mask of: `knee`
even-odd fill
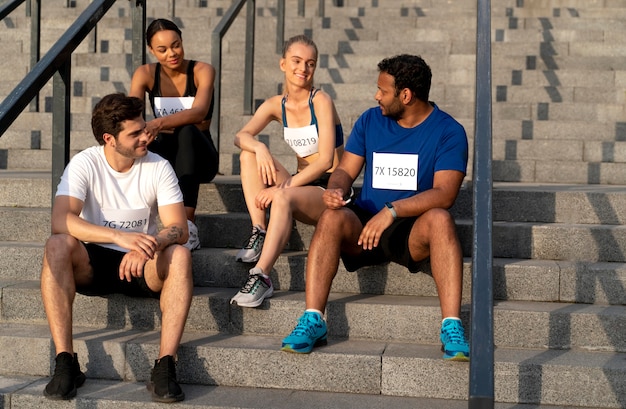
[[[44,246],[45,255],[57,257],[68,256],[76,249],[79,243],[77,239],[70,235],[66,234],[52,234],[47,240]]]
[[[322,212],[317,224],[316,230],[329,231],[338,231],[342,227],[344,223],[345,211],[342,209],[327,209]]]
[[[192,260],[191,251],[185,247],[181,245],[173,245],[168,248],[169,252],[169,261],[170,271],[168,275],[172,274],[173,271],[180,279],[192,281]],[[170,268],[174,265],[174,269]]]
[[[293,189],[277,189],[272,199],[272,209],[277,208],[282,209],[279,211],[286,211],[291,208],[291,204],[293,196]]]
[[[239,155],[239,161],[241,165],[242,169],[243,168],[247,165],[253,164],[256,163],[256,155],[252,152],[250,152],[246,150],[241,150],[240,154]]]
[[[450,212],[445,209],[439,208],[435,208],[429,210],[420,216],[420,218],[427,222],[429,227],[431,231],[448,231],[452,233],[452,234],[456,234],[456,227],[454,219]]]

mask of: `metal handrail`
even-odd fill
[[[65,166],[69,161],[70,121],[70,94],[71,60],[72,52],[76,49],[116,0],[94,0],[26,76],[0,104],[0,136],[6,131],[29,103],[53,76],[53,99],[52,160],[52,182],[53,190],[62,173]]]
[[[18,7],[23,3],[26,2],[26,15],[31,17],[30,54],[30,68],[31,70],[40,59],[41,17],[41,0],[13,0],[5,3],[0,6],[0,21],[7,17]],[[30,102],[30,110],[37,112],[39,111],[39,99],[37,94]]]
[[[222,40],[228,29],[232,24],[245,3],[247,3],[246,22],[246,48],[245,52],[244,93],[243,110],[244,114],[251,114],[253,109],[253,98],[252,94],[253,86],[254,48],[255,8],[255,0],[239,0],[234,2],[214,29],[211,36],[211,62],[216,72],[214,87],[214,112],[210,127],[211,135],[214,140],[215,145],[219,148],[220,119],[221,111],[220,107],[222,60]]]
[[[476,108],[475,124],[473,190],[473,231],[471,325],[471,349],[468,409],[494,409],[494,348],[493,325],[493,293],[492,202],[492,135],[491,60],[491,23],[490,0],[478,0],[477,13],[476,74]]]

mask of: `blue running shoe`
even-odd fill
[[[440,338],[442,345],[442,350],[444,353],[443,357],[445,360],[458,361],[469,361],[469,346],[465,338],[464,328],[460,320],[447,318],[443,321],[441,329]]]
[[[297,353],[310,353],[314,346],[326,345],[327,341],[327,328],[326,323],[323,318],[319,313],[311,311],[306,311],[299,319],[298,323],[290,335],[283,339],[281,351]]]

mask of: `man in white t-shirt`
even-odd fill
[[[159,358],[155,362],[148,388],[154,401],[169,402],[184,400],[184,394],[177,382],[174,358],[180,343],[191,301],[193,286],[190,251],[182,245],[187,241],[188,231],[183,201],[176,176],[169,162],[146,149],[150,141],[142,114],[144,110],[143,100],[119,94],[104,96],[94,108],[92,116],[92,129],[99,144],[75,155],[66,168],[58,186],[52,210],[52,234],[46,243],[41,278],[42,297],[57,355],[54,374],[43,393],[49,399],[71,399],[85,380],[73,348],[72,333],[72,306],[76,292],[88,295],[122,294],[160,299],[162,318]],[[157,215],[162,225],[159,231]]]

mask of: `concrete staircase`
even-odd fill
[[[494,112],[494,265],[495,383],[497,408],[626,408],[626,196],[624,87],[626,83],[625,1],[506,0],[492,5]],[[443,362],[438,343],[440,313],[433,281],[427,274],[414,275],[393,264],[348,273],[340,266],[328,307],[329,345],[305,357],[279,352],[280,340],[291,331],[304,306],[304,263],[313,228],[295,223],[289,244],[271,274],[278,291],[258,309],[243,309],[227,303],[246,277],[248,266],[234,261],[234,255],[250,228],[237,173],[237,152],[231,138],[248,118],[241,114],[244,18],[238,18],[225,40],[220,131],[221,175],[201,189],[198,220],[203,248],[194,253],[195,294],[179,357],[178,373],[188,398],[180,405],[201,408],[467,408],[468,364]],[[55,355],[39,293],[42,247],[50,227],[50,112],[25,112],[0,140],[0,275],[0,393],[9,407],[154,407],[144,386],[157,353],[160,316],[156,301],[122,297],[77,297],[74,310],[76,350],[89,379],[74,402],[50,402],[41,395]],[[431,98],[465,125],[471,142],[474,130],[475,2],[347,0],[341,8],[326,2],[326,17],[316,16],[317,2],[307,2],[304,17],[288,2],[286,37],[303,31],[314,38],[321,52],[316,81],[334,97],[347,133],[362,110],[372,105],[378,60],[402,52],[420,53],[434,70]],[[90,54],[83,44],[73,59],[72,149],[76,151],[93,144],[89,123],[91,105],[104,94],[129,89],[129,2],[121,1],[108,12],[98,30],[98,52]],[[275,2],[257,0],[255,98],[259,100],[278,92],[282,79],[275,52]],[[176,20],[182,25],[187,57],[210,61],[207,37],[231,1],[176,1]],[[1,62],[0,95],[7,95],[27,71],[28,25],[21,7],[0,25],[0,37],[14,58]],[[466,257],[463,318],[469,329],[472,227],[471,166],[469,175],[453,210]],[[43,5],[43,49],[50,46],[86,6],[87,0],[77,0],[76,8],[64,8],[65,1],[51,0]],[[293,156],[280,143],[277,126],[261,137],[289,165]],[[148,17],[171,17],[171,2],[155,1],[148,3]],[[49,108],[51,86],[41,92],[42,107]]]

